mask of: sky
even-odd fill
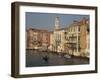
[[[85,18],[89,19],[89,15],[82,15],[68,14],[60,14],[56,13],[58,14],[52,13],[38,13],[30,12],[26,12],[25,14],[26,20],[25,18],[26,22],[26,29],[31,27],[32,28],[41,29],[50,30],[48,31],[53,31],[54,30],[55,20],[56,17],[59,17],[60,21],[60,24],[62,28],[66,27],[72,23],[73,23],[74,19],[75,20],[79,21],[82,20],[83,17],[87,17]]]

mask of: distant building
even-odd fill
[[[50,44],[49,49],[50,51],[54,51],[55,47],[54,49],[54,38],[53,31],[51,31],[50,34]]]
[[[47,30],[43,30],[31,28],[30,27],[27,31],[27,49],[36,49],[43,48],[47,49],[50,44],[50,34]]]

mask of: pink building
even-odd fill
[[[50,44],[50,32],[47,30],[43,30],[31,28],[30,27],[27,31],[27,42],[26,40],[27,45],[27,49],[39,49],[40,47],[44,48],[48,48],[48,47]]]

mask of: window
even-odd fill
[[[80,31],[80,27],[78,27],[78,31]]]

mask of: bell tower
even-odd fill
[[[55,18],[55,30],[61,29],[60,28],[60,20],[58,16]]]

